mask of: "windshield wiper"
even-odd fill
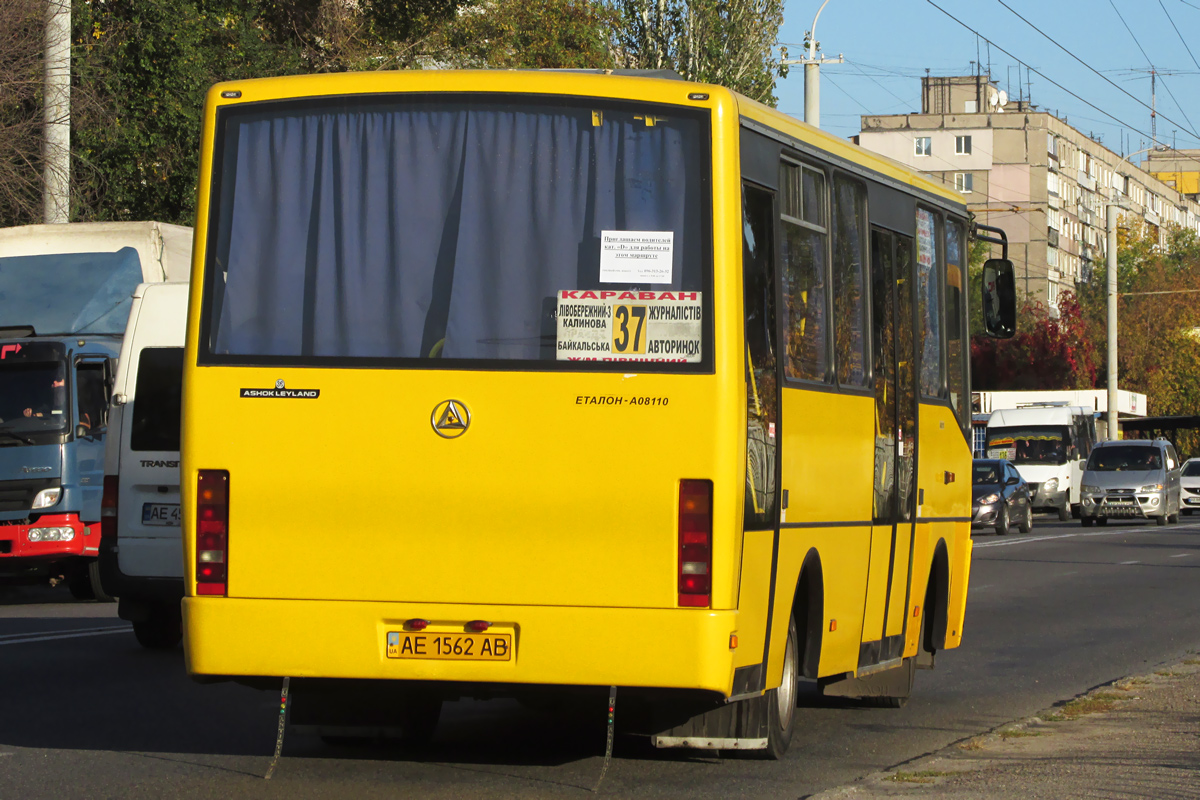
[[[0,430],[0,434],[30,445],[34,445],[37,443],[32,439],[8,430]]]

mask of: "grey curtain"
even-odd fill
[[[629,114],[606,114],[599,126],[586,108],[391,105],[244,116],[230,121],[225,146],[227,165],[218,240],[217,264],[224,271],[215,295],[212,347],[214,353],[248,355],[520,359],[554,358],[554,300],[559,289],[598,288],[600,231],[605,230],[675,231],[673,282],[653,288],[700,289],[702,274],[699,125],[692,119],[648,125]]]

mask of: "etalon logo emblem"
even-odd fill
[[[275,383],[275,387],[278,391],[285,388],[285,381],[282,379],[277,379]]]
[[[444,438],[452,439],[457,438],[466,432],[470,424],[471,416],[469,410],[461,401],[453,400],[446,400],[436,406],[431,416],[431,423],[436,433]]]

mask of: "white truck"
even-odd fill
[[[986,457],[1009,460],[1029,485],[1034,511],[1055,511],[1061,521],[1079,516],[1080,488],[1084,465],[1097,439],[1094,412],[1088,407],[1049,403],[1030,405],[1013,409],[993,410],[986,427]]]

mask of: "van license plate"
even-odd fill
[[[512,633],[456,633],[393,631],[387,633],[387,657],[397,659],[468,660],[510,661],[512,652]]]
[[[172,526],[179,527],[181,523],[181,512],[179,504],[143,503],[142,524],[153,526]]]

